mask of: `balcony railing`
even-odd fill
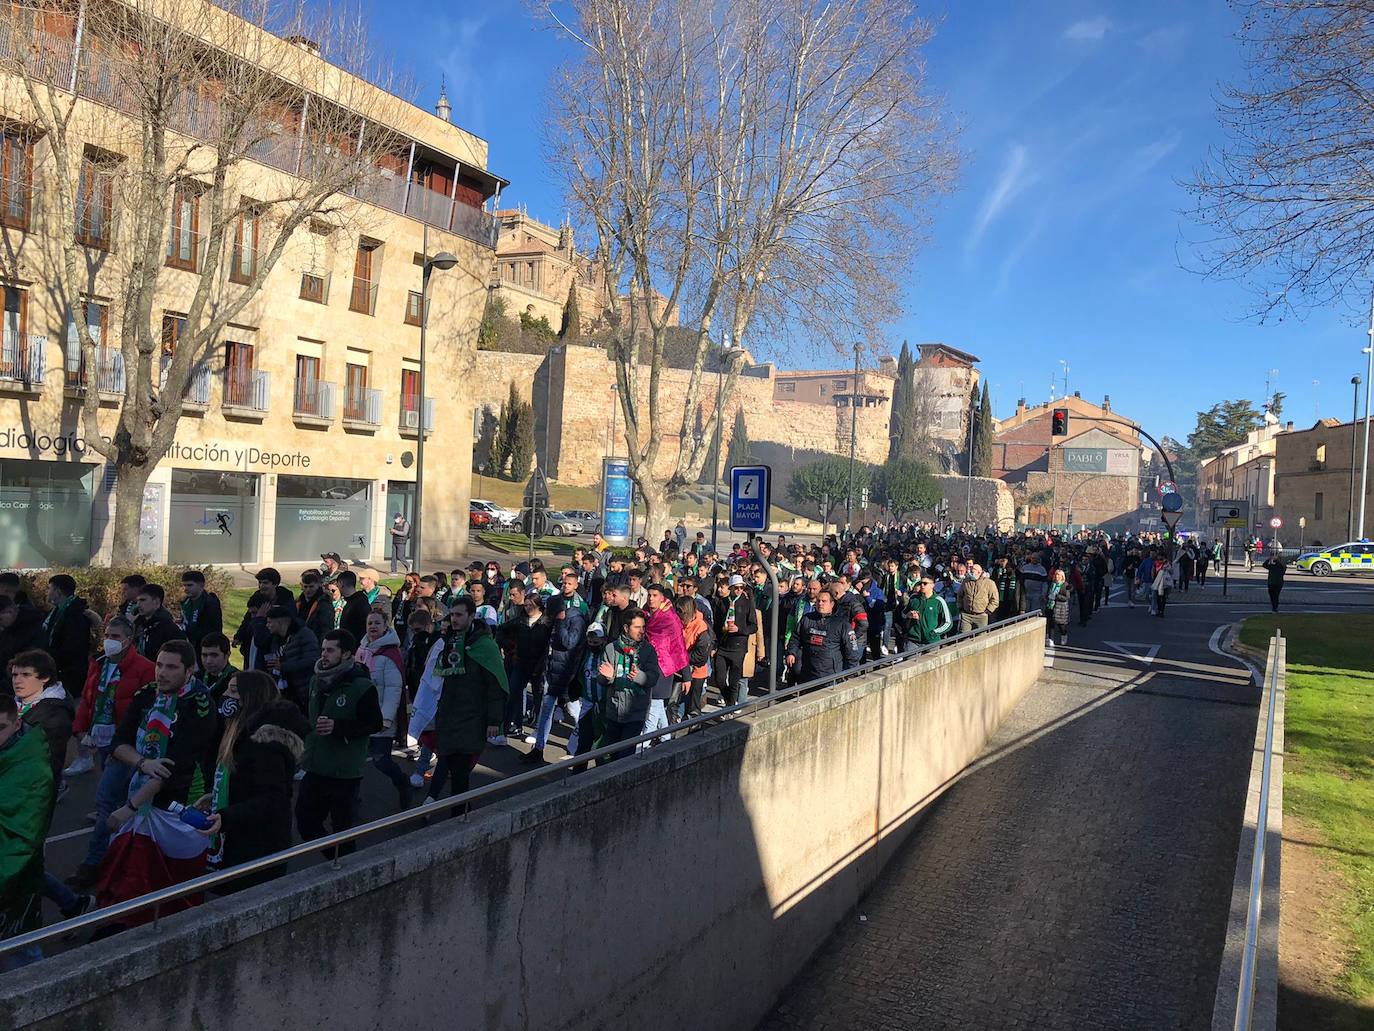
[[[251,370],[231,369],[226,371],[223,392],[223,407],[245,410],[250,412],[267,413],[269,406],[270,373],[260,370]]]
[[[0,346],[0,382],[12,389],[17,386],[23,389],[39,388],[43,384],[46,367],[47,336],[15,334],[6,331],[3,336],[3,342]]]
[[[375,314],[377,296],[379,283],[355,277],[352,282],[349,307],[351,311],[372,315]]]
[[[311,420],[332,421],[334,417],[335,397],[335,388],[333,383],[316,380],[302,380],[298,378],[295,386],[293,406],[293,415],[299,418]]]
[[[417,219],[441,228],[447,227],[453,202],[449,196],[429,189],[417,183],[412,183],[406,203],[406,214]]]
[[[495,248],[498,224],[494,215],[482,209],[461,203],[454,204],[451,230],[454,234],[485,247]]]
[[[370,426],[379,426],[381,421],[382,394],[380,389],[345,390],[344,399],[343,418],[345,422],[363,424]]]
[[[378,175],[366,179],[356,185],[346,188],[344,192],[355,198],[397,213],[402,213],[405,207],[406,195],[406,184],[405,179]]]
[[[412,435],[418,434],[420,413],[414,397],[402,397],[399,415],[399,428],[403,434]],[[434,427],[434,399],[427,396],[424,400],[424,426],[426,434],[432,432]]]
[[[72,347],[73,353],[69,353],[66,358],[65,371],[67,389],[77,394],[83,394],[91,385],[92,378],[98,393],[106,395],[123,395],[126,383],[124,360],[122,353],[111,348],[97,347],[94,366],[88,364],[78,348]]]

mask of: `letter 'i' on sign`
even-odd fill
[[[1052,423],[1051,432],[1052,436],[1068,436],[1069,412],[1068,408],[1058,408],[1053,410],[1052,415]]]
[[[767,531],[771,498],[771,467],[764,465],[749,466],[732,466],[729,471],[730,496],[729,522],[731,531],[760,533]]]

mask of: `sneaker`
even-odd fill
[[[537,739],[534,734],[530,734],[525,736],[524,741],[526,744],[533,745],[536,743]]]
[[[94,887],[98,879],[98,866],[81,862],[72,875],[65,879],[64,883],[76,890],[80,891]]]
[[[524,764],[531,765],[544,765],[549,761],[545,759],[542,749],[532,749],[519,760]]]
[[[75,903],[71,908],[61,911],[62,919],[72,919],[86,913],[94,906],[95,898],[93,894],[84,893],[77,895]]]
[[[488,744],[497,747],[501,747],[507,745],[507,738],[505,734],[501,734],[497,734],[487,738]]]
[[[64,780],[59,783],[56,799],[59,803],[69,790],[69,786],[65,780]]]
[[[94,762],[92,758],[88,756],[78,757],[72,764],[62,771],[65,777],[71,777],[81,775],[90,772],[94,769]]]
[[[410,785],[414,788],[420,788],[424,786],[425,780],[425,776],[421,773],[417,772],[411,774],[409,780]]]
[[[303,769],[298,769],[295,773],[293,779],[298,782],[304,779],[305,772]]]
[[[439,800],[430,796],[426,796],[422,802],[422,806],[426,806],[434,804]]]

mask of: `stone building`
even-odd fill
[[[1363,420],[1353,423],[1328,418],[1321,420],[1308,429],[1283,433],[1276,437],[1274,457],[1275,479],[1274,513],[1284,521],[1279,536],[1286,543],[1296,544],[1300,538],[1307,544],[1337,545],[1359,538],[1359,491],[1365,457]],[[1374,475],[1367,484],[1364,502],[1366,514],[1364,536],[1374,536]],[[1264,536],[1272,534],[1265,523]],[[1300,532],[1299,519],[1307,522]]]
[[[1150,451],[1142,445],[1138,432],[1112,410],[1109,396],[1099,407],[1075,394],[1029,408],[1021,398],[1014,415],[997,423],[993,447],[994,476],[1021,490],[1028,523],[1036,525],[1084,525],[1126,529],[1138,527],[1142,496],[1141,475],[1150,458]],[[1069,435],[1057,439],[1051,435],[1052,409],[1069,409]]]
[[[426,458],[425,539],[429,555],[457,555],[466,544],[476,333],[490,274],[495,226],[484,205],[504,184],[487,170],[487,143],[444,118],[412,106],[327,64],[307,42],[280,40],[239,21],[216,26],[251,52],[290,57],[270,67],[301,68],[300,78],[278,79],[283,105],[278,129],[235,168],[232,197],[279,197],[293,189],[312,141],[307,113],[331,104],[342,121],[371,126],[397,142],[371,186],[338,200],[339,218],[298,229],[258,293],[227,329],[215,354],[194,370],[174,441],[152,475],[142,500],[142,548],[149,561],[248,563],[317,561],[322,550],[339,550],[348,560],[381,561],[390,513],[413,507],[417,435],[422,421],[433,429]],[[88,215],[77,232],[91,270],[89,290],[76,313],[57,303],[51,262],[71,228],[56,222],[55,205],[35,202],[55,185],[47,142],[25,129],[32,117],[14,73],[0,66],[6,214],[3,220],[5,316],[0,371],[0,567],[82,564],[108,559],[115,471],[86,444],[79,408],[90,391],[99,392],[101,433],[112,434],[126,391],[140,388],[125,371],[120,338],[121,261],[131,229],[101,171],[140,130],[102,74],[111,48],[77,29],[77,7],[51,9],[35,32],[62,74],[54,89],[76,97],[73,123],[87,148],[79,180]],[[170,354],[200,283],[207,254],[195,177],[177,191],[149,331]],[[423,238],[432,252],[452,251],[458,265],[433,274],[425,390],[420,397],[419,324]],[[258,210],[250,207],[237,224],[224,290],[233,291],[260,259]],[[85,318],[99,344],[95,368],[85,367],[72,319]],[[200,93],[198,117],[215,118],[213,88]],[[338,105],[343,94],[367,99],[366,117]],[[190,147],[199,123],[186,121],[177,146]]]
[[[1275,515],[1275,457],[1278,437],[1293,430],[1293,423],[1282,424],[1266,412],[1266,423],[1260,428],[1248,432],[1245,440],[1199,463],[1198,470],[1198,527],[1204,529],[1210,522],[1210,502],[1217,500],[1249,500],[1252,522],[1251,533],[1262,536],[1268,536],[1270,519]]]

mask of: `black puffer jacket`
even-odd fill
[[[53,773],[54,789],[60,784],[75,716],[75,705],[61,684],[50,684],[23,716],[25,724],[42,728],[46,737]]]
[[[228,804],[220,813],[225,840],[222,867],[230,867],[289,847],[292,843],[292,780],[302,755],[309,725],[295,704],[280,701],[270,703],[256,713],[235,741],[233,749],[234,768],[228,780]],[[282,864],[234,883],[236,889],[263,882],[286,871]]]

